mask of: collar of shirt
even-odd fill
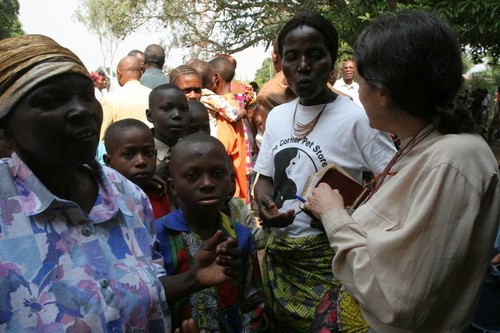
[[[179,208],[170,213],[166,217],[161,218],[161,222],[164,227],[174,231],[190,233],[190,229],[184,216],[181,208]],[[221,224],[221,220],[225,221],[227,219],[229,223],[229,218],[224,214],[220,211],[220,218],[218,224],[217,229],[221,229],[225,231],[226,235],[229,233],[226,231],[227,227],[223,227]],[[229,235],[235,237],[230,232]]]
[[[155,147],[157,151],[157,160],[161,162],[165,162],[169,157],[171,153],[171,147],[167,145],[161,141],[155,138],[154,137]]]
[[[346,84],[344,80],[342,78],[338,80],[337,79],[338,84],[335,84],[339,87],[343,88],[347,90],[357,90],[358,86],[357,82],[353,81],[350,85]]]
[[[62,204],[75,204],[74,202],[60,198],[51,193],[21,159],[14,152],[11,159],[5,159],[0,162],[3,164],[7,164],[14,181],[16,189],[10,188],[9,192],[16,191],[22,210],[27,216],[31,216],[43,213],[52,203],[56,201]],[[101,166],[98,162],[93,161],[89,167],[94,170],[98,176],[98,194],[94,206],[89,214],[89,218],[95,223],[99,223],[109,220],[117,213],[119,208],[126,215],[133,216],[125,203],[119,203],[124,200],[122,196],[108,179],[112,180],[121,180],[119,176],[109,168]],[[104,174],[105,169],[111,173],[107,178]],[[12,197],[14,193],[5,193],[7,197]],[[6,180],[1,181],[6,183]]]

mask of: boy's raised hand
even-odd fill
[[[211,286],[218,285],[227,281],[240,278],[243,266],[241,249],[239,249],[237,240],[231,237],[225,238],[224,233],[219,229],[212,237],[204,241],[195,259],[195,264],[196,278],[197,282],[206,287]]]

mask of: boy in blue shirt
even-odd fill
[[[183,320],[193,317],[200,328],[210,331],[235,332],[260,332],[263,327],[263,319],[264,303],[259,265],[251,232],[248,228],[232,220],[220,210],[229,193],[230,181],[229,159],[221,142],[207,133],[198,132],[185,137],[174,146],[169,166],[171,175],[169,181],[172,191],[178,198],[181,203],[181,208],[156,221],[157,234],[160,252],[163,256],[168,275],[174,275],[191,270],[195,262],[194,258],[200,249],[200,244],[219,230],[223,231],[226,237],[237,238],[242,253],[243,271],[241,279],[229,281],[220,285],[202,289],[170,304],[172,315],[173,327],[178,327]]]

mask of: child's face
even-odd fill
[[[188,100],[200,100],[202,96],[202,87],[201,80],[199,76],[193,75],[184,75],[179,77],[176,84],[185,94]]]
[[[217,212],[226,199],[229,191],[230,183],[229,167],[226,152],[222,147],[209,142],[196,143],[186,147],[185,151],[177,151],[175,156],[170,163],[171,179],[170,181],[173,193],[177,195],[181,202],[185,211],[195,214],[203,214],[211,212]]]
[[[200,131],[210,134],[210,125],[209,121],[208,114],[207,112],[190,111],[190,122],[188,128],[188,133],[194,133]]]
[[[114,150],[109,152],[105,160],[107,165],[113,168],[143,189],[148,184],[155,172],[156,166],[156,152],[153,137],[151,132],[147,130],[138,128],[130,128],[122,132],[119,137],[115,138],[116,142]]]
[[[187,128],[189,121],[189,109],[186,96],[182,91],[175,89],[165,89],[157,92],[151,100],[149,107],[148,120],[154,124],[156,138],[170,146],[173,146],[179,138],[183,136]]]

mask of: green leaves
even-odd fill
[[[353,46],[357,37],[371,20],[385,11],[395,11],[418,8],[432,10],[447,20],[459,34],[463,46],[470,48],[474,61],[478,62],[484,55],[490,55],[494,60],[500,57],[500,21],[498,17],[500,10],[500,0],[316,0],[188,0],[80,0],[99,9],[101,18],[105,23],[105,29],[119,39],[144,26],[166,28],[171,33],[169,38],[172,46],[181,47],[190,51],[194,57],[204,54],[208,57],[220,52],[234,53],[258,44],[266,45],[277,36],[285,21],[298,11],[316,11],[328,18],[338,30],[340,39],[348,45]]]
[[[2,0],[0,3],[0,39],[3,39],[18,36],[24,34],[21,24],[18,18],[19,12],[19,4],[18,0]]]

